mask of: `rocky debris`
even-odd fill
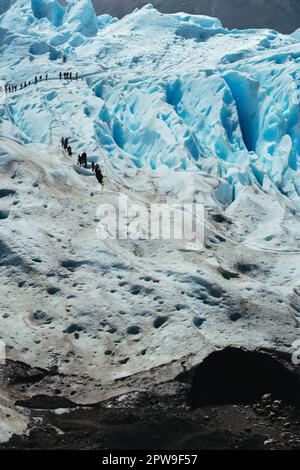
[[[25,400],[20,400],[16,401],[15,405],[27,408],[40,409],[48,409],[69,408],[74,408],[78,406],[77,404],[70,400],[64,397],[55,396],[41,395],[37,395]]]
[[[264,416],[268,416],[270,418],[278,418],[280,415],[280,413],[282,405],[282,400],[275,399],[271,396],[273,395],[269,393],[263,395],[258,403],[254,405],[254,408],[257,413]]]
[[[268,439],[264,441],[264,444],[265,446],[275,443],[274,439]]]
[[[300,439],[297,437],[299,433],[299,422],[300,412],[299,408],[294,408],[281,400],[274,399],[273,395],[269,393],[262,396],[258,403],[254,404],[253,408],[256,414],[269,420],[269,427],[274,426],[276,427],[278,436],[277,440],[268,437],[264,443],[264,445],[268,446],[272,444],[276,444],[280,447],[285,447],[300,448]],[[294,417],[294,422],[289,418]]]
[[[252,450],[293,449],[300,449],[300,441],[297,437],[300,425],[300,410],[292,405],[287,405],[283,400],[280,406],[280,414],[276,417],[270,417],[269,413],[259,414],[256,408],[279,407],[271,394],[266,394],[254,405],[243,404],[213,405],[193,409],[187,405],[186,388],[180,385],[176,394],[167,386],[157,394],[156,391],[127,393],[102,402],[88,405],[79,405],[63,397],[40,395],[34,396],[30,399],[16,402],[18,406],[26,407],[26,411],[30,416],[30,422],[24,435],[14,436],[6,443],[0,445],[0,449],[94,449],[129,450],[134,449],[197,449],[201,450],[212,449],[248,449]],[[283,427],[286,422],[289,427]]]
[[[1,366],[1,373],[8,385],[25,384],[36,383],[42,380],[49,375],[55,375],[59,373],[56,367],[49,369],[45,369],[37,367],[32,367],[29,365],[20,361],[15,361],[7,359],[5,364]]]

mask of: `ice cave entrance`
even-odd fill
[[[193,369],[190,394],[190,399],[192,406],[196,407],[215,404],[255,403],[265,394],[272,394],[273,399],[282,399],[290,403],[300,404],[300,381],[296,371],[292,371],[293,365],[291,361],[291,369],[282,361],[266,353],[241,349],[232,347],[228,347],[223,350],[214,352],[207,357],[202,363]]]

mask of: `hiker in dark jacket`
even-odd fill
[[[100,185],[101,183],[102,187],[104,185],[103,180],[103,175],[99,166],[99,165],[98,163],[95,167],[95,174],[96,178]]]

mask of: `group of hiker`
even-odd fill
[[[73,77],[76,81],[78,78],[78,73],[77,71],[74,75],[72,72],[61,72],[59,73],[59,77],[60,81],[62,79],[69,80],[73,80]]]
[[[91,168],[94,173],[97,180],[102,186],[104,185],[103,180],[104,178],[100,167],[98,163],[96,165],[93,161],[91,164]],[[61,144],[63,149],[67,152],[70,157],[72,157],[73,153],[72,148],[69,143],[69,139],[67,138],[62,137],[61,140]],[[78,164],[79,166],[83,166],[87,169],[87,153],[84,151],[83,153],[78,155],[78,160],[77,158]]]
[[[71,158],[73,154],[72,148],[69,144],[69,142],[68,138],[64,139],[62,136],[61,143],[61,144],[63,148],[68,154]]]
[[[12,85],[6,84],[5,87],[5,91],[6,93],[10,93],[20,90],[24,89],[33,84],[37,84],[39,82],[43,80],[48,80],[48,73],[44,74],[46,75],[35,76],[34,79],[27,81],[24,82],[19,85]]]
[[[33,84],[37,84],[39,82],[43,80],[48,80],[48,72],[44,75],[35,76],[32,80],[25,81],[19,85],[9,84],[5,84],[5,92],[8,93],[16,92],[16,91],[24,89]],[[71,80],[75,79],[76,81],[78,78],[78,72],[74,73],[70,72],[59,72],[59,79]]]

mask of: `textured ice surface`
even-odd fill
[[[60,86],[56,76],[62,68],[72,68],[86,77],[81,90],[74,98],[74,105],[84,112],[85,119],[80,121],[93,152],[100,146],[103,153],[122,169],[127,166],[156,169],[163,165],[170,168],[187,169],[193,167],[228,179],[236,195],[245,185],[257,183],[263,186],[268,179],[283,193],[297,200],[299,193],[299,177],[297,170],[299,155],[299,66],[300,48],[296,33],[290,37],[268,30],[231,31],[224,29],[218,19],[183,14],[162,15],[149,5],[117,22],[106,15],[97,18],[90,0],[71,2],[65,10],[56,0],[49,2],[42,0],[23,1],[18,0],[1,19],[1,42],[5,51],[1,59],[1,70],[4,77],[11,82],[28,79],[36,72],[49,70],[54,79],[49,86],[50,92],[44,87],[29,92],[37,95],[29,105],[25,94],[21,100],[18,93],[10,102],[19,128],[23,128],[30,139],[46,143],[48,137],[46,131],[57,118],[55,110],[59,106],[61,117],[69,112],[71,87]],[[62,123],[68,130],[81,134],[71,121]],[[47,111],[47,104],[53,109],[51,113]]]
[[[85,401],[110,393],[114,387],[140,387],[138,380],[113,384],[115,379],[149,372],[150,379],[157,381],[174,377],[181,369],[181,362],[196,363],[210,350],[229,344],[289,351],[298,334],[300,306],[299,262],[300,240],[299,229],[300,81],[300,35],[286,36],[270,30],[228,31],[217,19],[183,14],[162,15],[149,5],[118,21],[107,15],[96,17],[90,0],[72,1],[65,10],[55,2],[17,0],[0,19],[0,78],[12,84],[32,79],[36,74],[49,73],[49,79],[10,95],[0,107],[0,136],[1,220],[0,257],[1,330],[12,358],[45,368],[56,366],[61,373],[86,377],[81,384],[61,385],[64,395],[74,392],[74,399]],[[119,194],[128,195],[131,204],[138,201],[148,209],[151,202],[197,202],[205,204],[206,216],[205,246],[201,252],[192,252],[173,242],[98,242],[95,235],[97,206],[102,202],[117,204]],[[59,138],[68,135],[75,154],[86,148],[90,161],[99,161],[105,172],[106,188],[101,191],[90,170],[80,170],[59,149]],[[60,81],[57,74],[67,70],[79,73],[80,79],[72,82]],[[43,383],[27,393],[45,392]],[[165,367],[161,373],[153,372],[158,367]]]

